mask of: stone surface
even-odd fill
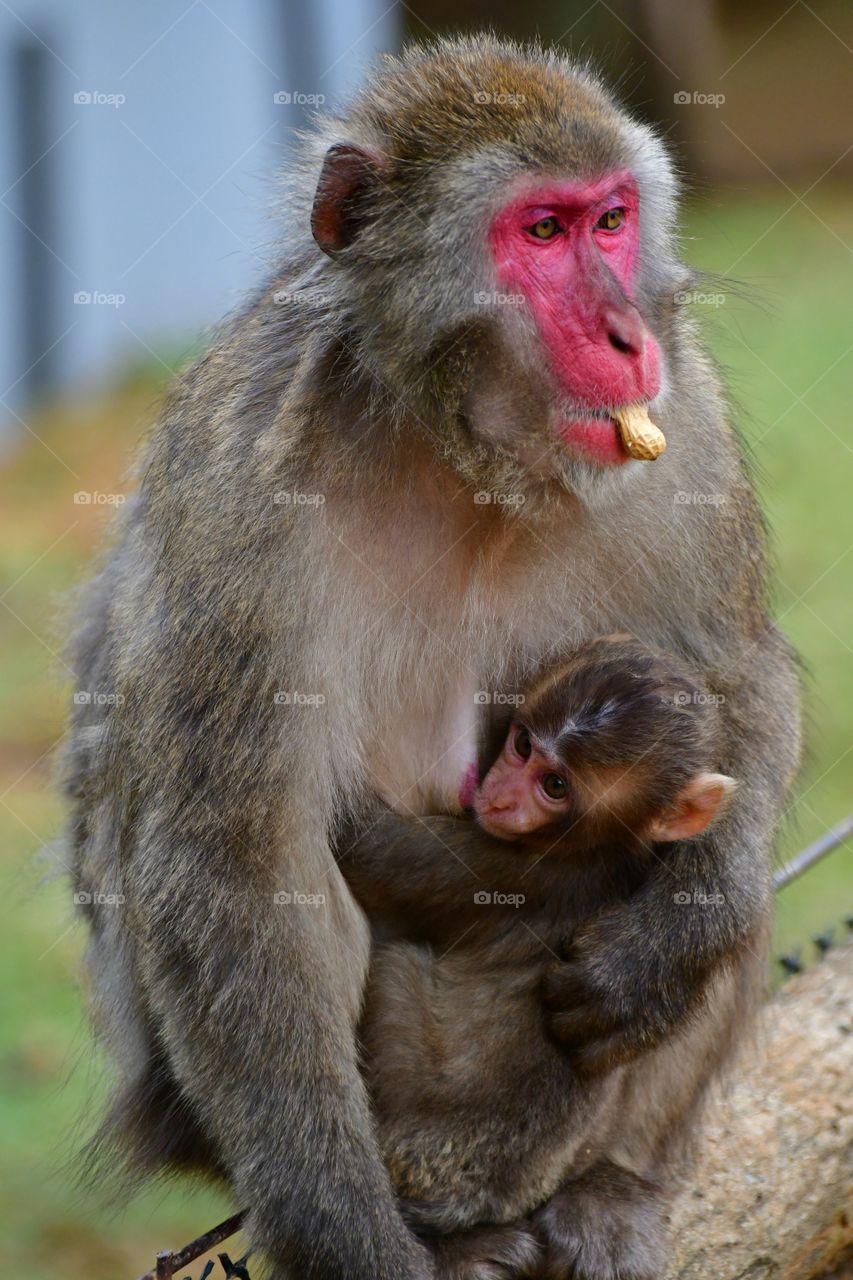
[[[667,1280],[804,1280],[831,1274],[839,1277],[853,1274],[853,990],[853,944],[832,952],[808,973],[788,981],[763,1011],[758,1034],[729,1079],[709,1101],[699,1162],[675,1205],[672,1217],[672,1261]]]

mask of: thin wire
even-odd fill
[[[773,881],[774,891],[778,892],[796,879],[830,852],[853,836],[853,813],[813,843],[805,848],[783,867],[774,874]]]

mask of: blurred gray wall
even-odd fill
[[[119,364],[143,360],[176,347],[225,313],[264,272],[274,231],[272,174],[285,161],[288,138],[314,104],[330,106],[353,86],[376,51],[398,46],[400,6],[377,0],[77,0],[9,0],[0,9],[0,431],[14,432],[29,400],[40,392],[102,376]]]

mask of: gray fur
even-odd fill
[[[652,1055],[619,1143],[635,1168],[648,1151],[681,1146],[689,1115],[762,976],[770,841],[798,757],[797,685],[787,647],[766,617],[764,535],[715,371],[671,295],[683,277],[672,233],[674,180],[658,140],[619,111],[589,73],[555,54],[521,50],[484,37],[414,50],[383,67],[345,115],[320,122],[304,153],[285,212],[291,233],[279,269],[172,391],[103,565],[82,600],[73,651],[78,687],[121,696],[74,707],[65,758],[76,888],[125,895],[124,908],[86,907],[95,1021],[118,1056],[119,1086],[101,1145],[116,1144],[136,1169],[197,1168],[226,1176],[238,1203],[252,1205],[249,1234],[283,1274],[318,1280],[415,1280],[434,1266],[404,1226],[378,1153],[356,1057],[355,1032],[369,953],[369,931],[329,853],[329,832],[371,792],[376,751],[390,754],[394,784],[416,810],[436,802],[423,780],[447,742],[454,687],[509,688],[533,662],[620,627],[694,661],[725,700],[727,770],[743,784],[721,831],[679,868],[671,887],[725,892],[726,910],[692,917],[690,946],[731,960],[731,982],[698,1031]],[[495,288],[483,248],[483,221],[525,170],[587,174],[620,163],[634,167],[644,200],[640,305],[661,340],[667,377],[653,414],[670,442],[665,458],[605,477],[567,459],[547,431],[549,379],[526,316],[475,305],[474,292]],[[334,260],[322,256],[307,234],[312,196],[325,147],[342,138],[377,146],[390,160],[393,178],[374,193],[364,234]],[[663,889],[619,946],[636,956],[635,984],[651,981],[666,935]],[[467,88],[519,83],[528,102],[516,115],[472,110]],[[604,990],[627,999],[603,937],[588,959]],[[275,904],[276,890],[326,894],[324,907]],[[722,493],[719,507],[674,506],[676,492]],[[473,504],[477,489],[523,497],[518,506]],[[281,689],[324,696],[321,706],[275,702]],[[278,492],[323,495],[323,506],[275,503]],[[275,293],[314,290],[313,305],[282,305]]]

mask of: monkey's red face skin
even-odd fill
[[[628,172],[618,172],[589,184],[553,184],[530,189],[502,209],[490,227],[490,243],[500,283],[508,291],[523,294],[532,313],[553,376],[570,406],[557,421],[557,434],[570,449],[600,464],[620,464],[628,459],[609,409],[651,400],[660,387],[660,352],[633,300],[632,291],[639,249],[639,197],[636,184]]]
[[[479,825],[490,834],[503,840],[515,840],[555,824],[566,817],[572,807],[572,799],[565,771],[560,762],[533,740],[521,725],[512,725],[501,754],[492,766],[473,800],[473,806]]]

